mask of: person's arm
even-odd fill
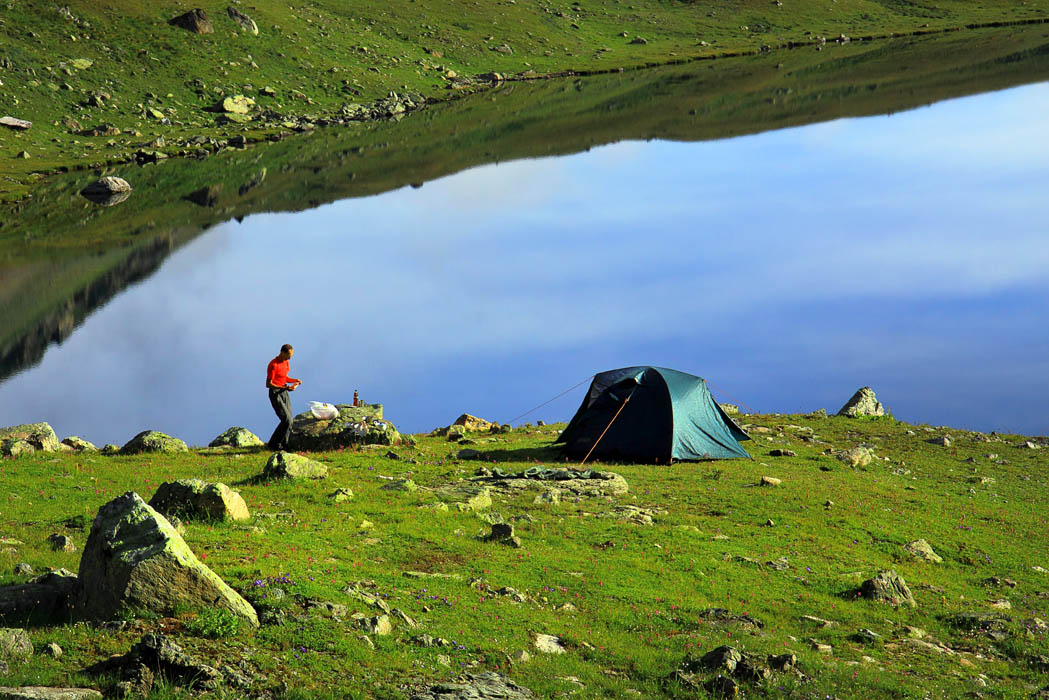
[[[275,368],[271,363],[267,368],[266,385],[267,389],[279,389],[284,387],[275,386],[272,382],[273,376],[274,376]]]
[[[289,377],[288,376],[287,380],[286,388],[290,391],[296,390],[298,386],[302,383],[301,380]]]

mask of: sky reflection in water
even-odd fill
[[[626,142],[570,157],[490,165],[411,189],[331,204],[308,212],[254,216],[209,231],[170,258],[154,276],[119,295],[34,367],[0,387],[0,425],[47,419],[61,435],[78,434],[96,442],[123,442],[140,430],[153,427],[202,445],[230,425],[245,425],[265,439],[275,423],[263,386],[265,365],[284,341],[296,345],[291,374],[305,381],[292,400],[297,412],[310,400],[348,402],[356,387],[404,431],[417,432],[447,424],[463,411],[504,422],[601,370],[641,363],[671,367],[707,377],[718,398],[764,412],[834,411],[859,387],[869,383],[900,420],[988,430],[1049,434],[1049,244],[1049,140],[1043,115],[1049,112],[1049,85],[1042,84],[947,102],[894,116],[847,120],[709,143]],[[581,387],[525,419],[567,420],[583,396]]]

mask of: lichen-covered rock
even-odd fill
[[[383,419],[383,408],[381,404],[364,404],[356,407],[345,404],[337,404],[338,417],[328,420],[317,419],[310,410],[295,416],[288,444],[289,449],[307,451],[328,451],[355,445],[368,444],[392,445],[400,442],[401,436],[392,423]]]
[[[243,30],[257,37],[259,32],[256,22],[247,15],[241,12],[232,6],[227,6],[227,12],[228,16],[241,26]]]
[[[185,442],[181,440],[157,431],[149,430],[140,433],[127,442],[120,450],[121,454],[161,453],[187,452],[188,448]]]
[[[904,549],[911,555],[916,558],[933,563],[942,563],[943,559],[934,551],[929,543],[923,539],[919,539],[904,545]]]
[[[250,514],[243,498],[223,483],[210,483],[197,479],[185,479],[162,483],[148,504],[165,516],[193,520],[241,521],[250,519]]]
[[[36,452],[36,448],[27,441],[19,439],[8,439],[0,441],[0,456],[9,457],[19,457],[23,455],[32,454]]]
[[[112,456],[120,454],[121,450],[120,446],[110,443],[106,443],[100,451],[100,454],[107,456]]]
[[[243,95],[237,95],[224,98],[215,108],[216,110],[231,114],[246,114],[254,108],[255,104],[254,100]]]
[[[853,417],[862,416],[881,416],[885,415],[884,409],[881,403],[877,401],[875,393],[869,386],[865,386],[857,391],[842,408],[838,411],[837,416],[844,416]]]
[[[242,427],[230,427],[225,431],[209,443],[209,447],[233,447],[240,448],[261,446],[263,443],[260,438],[250,431]]]
[[[34,648],[31,640],[25,630],[20,628],[0,628],[0,661],[13,661],[18,662],[27,660],[32,656]]]
[[[215,608],[228,610],[253,626],[259,626],[254,608],[209,568],[200,562],[168,520],[147,504],[135,492],[127,492],[101,507],[94,520],[81,560],[79,576],[80,584],[76,599],[76,614],[85,619],[110,619],[123,611],[144,610],[170,616],[176,609]]]
[[[861,446],[835,453],[835,456],[841,461],[853,467],[862,467],[870,465],[872,460],[872,456],[870,450]]]
[[[874,578],[863,581],[859,590],[860,596],[875,601],[888,603],[894,606],[906,605],[912,607],[916,607],[916,603],[904,579],[895,572],[895,571],[880,571]]]
[[[270,458],[265,466],[262,476],[263,480],[284,479],[319,479],[327,476],[328,468],[324,464],[290,452],[277,452]]]
[[[457,418],[453,425],[462,426],[468,431],[490,431],[494,428],[500,427],[498,423],[488,421],[484,419],[464,413]]]
[[[45,422],[26,424],[8,427],[0,429],[0,443],[20,440],[25,442],[32,446],[35,450],[52,452],[60,449],[57,436],[51,426]]]
[[[92,443],[77,436],[71,436],[62,440],[62,444],[67,446],[75,452],[95,452],[99,449]]]

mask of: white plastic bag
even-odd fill
[[[309,407],[311,412],[314,417],[319,420],[330,420],[339,416],[339,411],[333,404],[313,401],[309,401]]]

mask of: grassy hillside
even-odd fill
[[[689,683],[706,684],[717,672],[696,667],[694,677],[668,679],[674,670],[723,644],[761,656],[795,653],[800,673],[776,672],[757,683],[736,679],[747,698],[1027,698],[1049,683],[1045,656],[1049,654],[1049,544],[1042,505],[1048,497],[1049,441],[1024,438],[909,425],[894,421],[751,414],[742,418],[754,439],[745,445],[755,460],[650,465],[594,464],[625,477],[630,492],[609,498],[564,494],[559,503],[535,499],[538,491],[494,492],[494,504],[477,512],[458,510],[442,488],[472,478],[479,468],[519,472],[537,465],[568,466],[550,444],[562,426],[520,427],[507,434],[472,434],[470,447],[486,454],[482,461],[457,458],[464,445],[419,435],[416,445],[313,454],[331,468],[327,480],[308,483],[257,483],[267,453],[205,450],[178,456],[33,455],[0,463],[9,478],[0,535],[17,540],[0,553],[3,583],[24,581],[11,573],[16,562],[28,562],[37,572],[78,566],[79,553],[51,552],[44,540],[53,533],[69,535],[80,549],[97,507],[129,489],[148,499],[162,481],[195,476],[236,485],[255,516],[249,526],[187,523],[185,540],[225,581],[282,620],[248,632],[207,611],[185,610],[172,618],[130,617],[122,627],[35,620],[29,631],[36,649],[56,641],[65,652],[57,660],[38,653],[30,663],[12,665],[2,684],[113,686],[117,678],[83,670],[110,655],[124,652],[148,630],[164,630],[187,650],[215,666],[232,662],[257,680],[251,691],[225,688],[215,697],[334,698],[408,698],[414,688],[495,669],[544,698],[710,698]],[[897,608],[855,597],[860,582],[887,568],[902,574],[918,606]],[[363,640],[350,615],[378,612],[353,590],[381,597],[419,623],[396,622],[392,634]],[[523,545],[519,550],[481,540],[492,522],[511,521]],[[874,457],[868,466],[849,467],[834,452],[867,446]],[[567,653],[546,655],[532,647],[535,632],[558,636]],[[903,545],[925,538],[943,561],[935,564],[909,555]],[[337,505],[328,497],[338,487],[352,489],[355,498]],[[988,614],[994,625],[982,630],[964,613]],[[166,684],[153,697],[185,697],[176,684]],[[391,478],[412,480],[418,490],[390,490]],[[309,600],[347,606],[334,617]],[[451,646],[423,647],[423,635],[446,639]],[[764,475],[783,481],[777,486],[758,485]],[[772,449],[790,450],[795,456],[771,457]],[[287,595],[263,597],[276,586]]]
[[[290,5],[262,0],[237,7],[255,22],[259,34],[248,32],[225,12],[229,3],[200,2],[215,31],[197,35],[167,22],[189,8],[173,3],[94,3],[80,0],[60,5],[48,2],[13,2],[0,16],[0,113],[34,122],[30,131],[0,130],[0,190],[8,198],[25,193],[37,174],[132,157],[134,150],[162,135],[169,139],[226,135],[234,128],[208,109],[228,96],[243,94],[258,101],[249,123],[260,131],[275,130],[290,118],[334,114],[346,103],[368,103],[396,91],[439,100],[464,87],[463,79],[493,71],[520,77],[564,71],[610,71],[706,57],[733,55],[798,44],[814,49],[821,37],[832,41],[841,35],[856,38],[939,31],[981,24],[1037,21],[1049,17],[1049,0],[1008,3],[974,3],[961,0],[796,0],[778,3],[765,0],[707,1],[639,0],[627,6],[618,0],[587,2],[468,2],[464,0],[419,0],[394,4],[349,0],[322,0]],[[82,135],[97,127],[101,136]]]

